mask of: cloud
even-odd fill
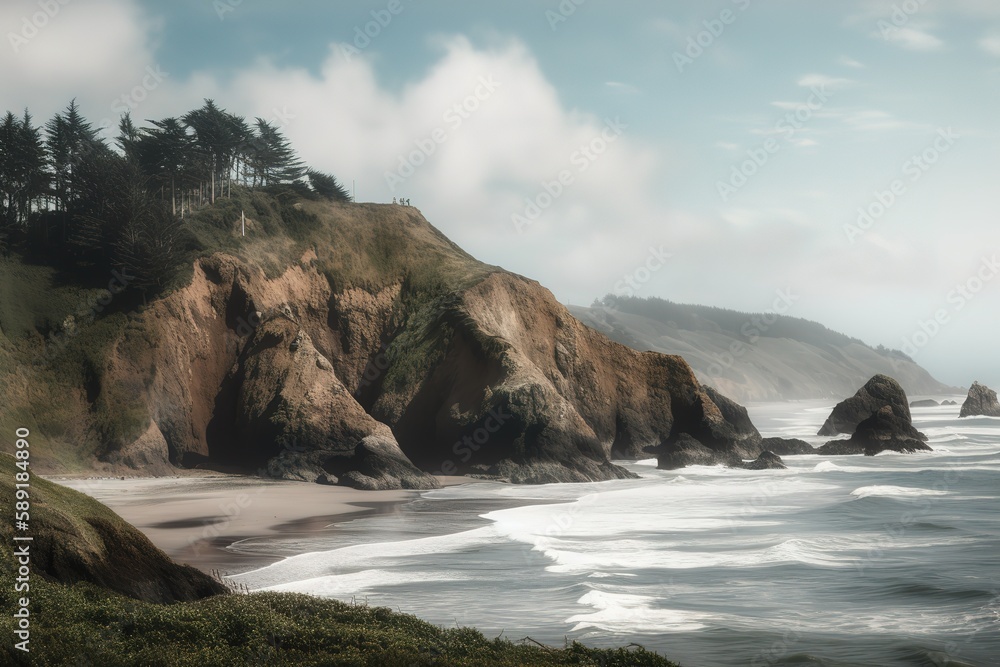
[[[981,49],[993,56],[1000,57],[1000,35],[990,35],[980,40],[979,45]]]
[[[845,78],[833,77],[823,74],[813,73],[802,76],[797,82],[798,86],[806,88],[842,88],[854,85],[855,81]]]
[[[566,107],[528,48],[517,39],[500,40],[488,48],[475,46],[462,35],[439,41],[439,51],[429,68],[396,91],[381,85],[372,61],[364,56],[348,59],[332,44],[318,72],[276,65],[265,58],[220,81],[204,73],[184,82],[172,81],[168,105],[150,106],[151,117],[179,114],[211,95],[221,105],[245,115],[269,117],[282,108],[290,118],[283,130],[308,165],[332,173],[347,183],[357,179],[358,200],[388,202],[395,196],[407,197],[454,240],[475,256],[504,262],[507,268],[530,275],[548,285],[575,285],[592,295],[610,292],[621,271],[633,266],[651,243],[663,242],[651,231],[666,214],[656,202],[652,176],[660,161],[656,152],[630,135],[629,118],[601,117]],[[513,218],[531,221],[518,230]],[[568,175],[569,185],[558,182],[562,174]]]
[[[59,8],[49,17],[34,3],[0,3],[0,25],[10,28],[4,31],[4,43],[0,49],[0,108],[30,108],[38,114],[49,114],[65,106],[77,90],[87,105],[88,114],[96,120],[111,113],[113,100],[141,83],[147,67],[156,65],[152,47],[161,24],[148,16],[133,3],[116,0],[95,0],[85,3],[51,3]]]
[[[860,131],[880,131],[930,129],[929,125],[903,120],[886,111],[874,109],[842,111],[841,116],[844,123],[852,129]]]
[[[924,30],[908,26],[898,27],[893,26],[873,33],[873,35],[880,36],[888,42],[907,50],[925,52],[938,51],[944,47],[944,42],[935,36]]]
[[[866,65],[857,60],[845,55],[837,59],[838,64],[848,67],[856,69],[863,69],[867,67]]]

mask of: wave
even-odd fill
[[[861,498],[872,497],[909,497],[932,496],[939,496],[948,495],[947,491],[934,490],[921,488],[905,487],[886,485],[872,485],[858,488],[851,492],[851,495]]]
[[[596,612],[576,615],[567,618],[565,623],[573,623],[572,632],[593,628],[620,634],[686,632],[692,632],[707,628],[706,622],[716,617],[708,613],[652,607],[656,598],[641,595],[612,593],[596,590],[592,590],[581,597],[577,603],[591,606]]]

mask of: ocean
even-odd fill
[[[958,407],[913,408],[914,424],[929,437],[932,453],[837,457],[815,456],[784,457],[788,470],[760,472],[711,467],[658,471],[653,460],[625,464],[642,478],[598,483],[523,486],[479,482],[431,491],[389,513],[355,519],[308,538],[272,537],[246,540],[229,547],[237,551],[286,556],[282,561],[235,577],[250,588],[301,592],[401,610],[443,627],[474,626],[485,634],[561,645],[567,639],[604,647],[638,643],[686,666],[784,665],[867,666],[1000,665],[1000,418],[957,419]],[[798,437],[818,445],[829,439],[814,436],[833,406],[831,400],[750,405],[750,415],[764,436]]]

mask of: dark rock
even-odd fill
[[[942,405],[936,401],[932,399],[925,399],[923,400],[914,401],[909,404],[910,407],[936,407]]]
[[[1000,417],[1000,405],[996,392],[984,385],[974,382],[965,401],[962,406],[960,414],[961,418],[973,416],[987,416]]]
[[[782,469],[787,469],[780,457],[771,451],[764,451],[759,455],[757,459],[752,462],[743,464],[744,469],[753,470]]]
[[[958,405],[959,404],[955,401],[951,400],[946,400],[941,403],[941,405],[954,406]]]
[[[765,438],[762,442],[762,446],[765,450],[781,456],[800,455],[815,454],[816,450],[812,445],[800,439],[788,439],[774,437],[770,438]]]
[[[589,459],[582,459],[571,467],[561,463],[539,461],[520,463],[505,459],[490,467],[488,473],[471,475],[478,478],[521,484],[541,484],[561,482],[588,482],[615,479],[635,479],[638,475],[609,462],[598,463]]]
[[[844,433],[854,433],[858,425],[887,405],[892,407],[895,414],[910,423],[911,417],[907,399],[904,391],[897,381],[888,376],[879,374],[873,377],[852,397],[838,404],[819,431],[817,435],[831,436]]]
[[[707,466],[724,465],[735,467],[742,467],[742,459],[734,452],[720,451],[708,447],[687,433],[679,435],[672,443],[661,448],[658,454],[658,469],[673,470],[692,465],[703,465]]]
[[[894,451],[904,453],[912,453],[918,451],[933,451],[925,444],[926,436],[914,428],[907,417],[898,416],[890,406],[885,406],[876,413],[859,424],[857,429],[850,439],[831,441],[819,448],[818,453],[825,455],[842,455],[861,454],[873,456],[883,451]]]
[[[721,445],[739,455],[747,458],[758,455],[761,451],[762,437],[750,419],[746,408],[725,396],[712,387],[704,386],[704,391],[718,408],[725,422],[712,429],[712,439],[708,442],[702,434],[693,434],[702,442],[706,442],[710,444]]]
[[[338,474],[340,484],[366,490],[427,489],[438,485],[437,480],[430,476],[434,486],[428,484],[428,475],[417,468],[400,452],[394,442],[386,441],[376,436],[370,436],[363,439],[350,457],[340,456],[332,456],[324,463],[324,470]]]

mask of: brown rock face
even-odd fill
[[[279,477],[368,488],[429,488],[437,483],[428,473],[491,475],[516,482],[601,480],[631,475],[611,458],[633,459],[668,450],[685,435],[721,457],[757,457],[761,439],[741,407],[700,384],[681,357],[633,351],[582,325],[539,283],[478,263],[452,244],[410,208],[367,205],[310,205],[330,242],[314,245],[298,262],[269,277],[254,262],[221,253],[198,261],[189,286],[151,304],[121,336],[107,362],[111,377],[135,387],[152,420],[141,440],[106,452],[106,461],[150,467],[171,463],[252,470]]]

